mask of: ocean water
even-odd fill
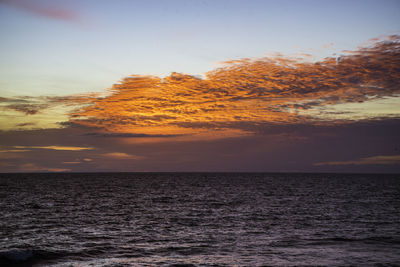
[[[400,266],[400,175],[362,174],[304,174],[198,173],[106,173],[64,174],[0,174],[0,266],[105,266],[109,267],[130,266]]]

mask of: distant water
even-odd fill
[[[400,175],[308,174],[181,173],[148,174],[124,173],[93,174],[0,174],[0,266],[105,266],[109,267],[132,266],[400,266]]]

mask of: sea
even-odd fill
[[[400,174],[327,174],[284,173],[32,173],[28,174],[0,174],[0,266],[97,266],[112,267],[135,266],[400,266]]]

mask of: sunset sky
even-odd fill
[[[222,1],[183,1],[17,0],[0,0],[0,127],[0,172],[125,171],[221,171],[320,172],[400,172],[400,1]]]

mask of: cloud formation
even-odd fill
[[[16,104],[12,105],[8,105],[7,107],[8,109],[12,109],[23,113],[26,115],[33,115],[38,113],[39,111],[48,107],[47,105],[41,105],[23,104]]]
[[[58,20],[69,21],[75,22],[80,20],[79,15],[75,12],[59,6],[43,5],[36,1],[35,2],[28,0],[0,0],[0,2],[14,7],[23,10],[32,14],[47,18]]]
[[[26,96],[0,97],[0,130],[10,130],[15,129],[24,130],[50,128],[60,128],[68,126],[69,113],[73,110],[83,105],[87,104],[87,98],[93,99],[97,96],[94,94],[87,94],[83,95],[57,96],[40,96],[32,97]]]
[[[89,150],[93,150],[93,148],[91,147],[86,147],[68,146],[57,146],[51,145],[53,146],[14,146],[14,148],[18,148],[18,149],[22,148],[23,149],[27,148],[42,149],[54,150],[67,151],[76,151]]]
[[[274,58],[246,59],[225,62],[225,66],[207,73],[204,79],[189,75],[176,73],[164,78],[149,76],[131,76],[114,85],[107,96],[81,98],[80,102],[89,104],[71,113],[70,123],[83,126],[96,128],[106,133],[149,135],[175,135],[196,134],[212,130],[226,132],[236,129],[245,133],[261,124],[283,124],[318,123],[331,120],[332,114],[326,114],[323,108],[339,104],[367,102],[385,97],[397,97],[400,93],[400,36],[390,36],[382,40],[378,41],[371,46],[348,52],[343,56],[336,58],[328,58],[319,62],[311,62],[279,56]]]
[[[57,168],[45,167],[39,166],[33,163],[26,163],[19,166],[19,170],[23,172],[65,172],[70,171],[70,169],[64,168]]]
[[[7,149],[5,150],[0,150],[0,153],[12,153],[25,152],[32,151],[28,149]]]
[[[103,156],[115,159],[142,159],[145,157],[135,155],[131,155],[123,152],[109,152],[111,153],[107,153],[103,154]]]
[[[40,100],[37,98],[20,97],[10,98],[0,97],[0,110],[4,110],[5,111],[10,110],[14,110],[25,114],[26,115],[32,115],[37,114],[41,110],[45,109],[49,107],[49,104]]]

